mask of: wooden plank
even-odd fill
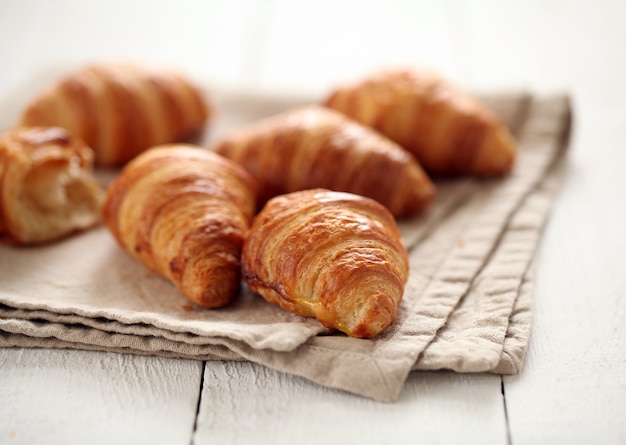
[[[614,86],[623,82],[626,64],[620,42],[626,41],[626,29],[623,24],[626,8],[624,2],[604,1],[593,5],[582,2],[553,4],[542,14],[537,14],[537,8],[521,3],[506,15],[520,17],[509,26],[512,33],[520,36],[518,43],[531,42],[526,51],[542,41],[542,51],[536,53],[533,63],[512,65],[511,60],[520,56],[514,50],[503,59],[508,66],[501,75],[528,76],[544,87],[555,85],[572,90],[575,99],[574,134],[565,181],[544,234],[537,263],[533,328],[526,365],[519,376],[504,377],[505,391],[511,432],[514,445],[553,443],[584,444],[590,443],[626,444],[626,281],[626,240],[624,226],[626,219],[624,168],[626,161],[623,138],[626,115],[626,95]],[[484,33],[475,40],[484,45],[478,60],[484,60],[496,51],[497,42]],[[578,69],[575,60],[585,60],[585,65],[594,67],[593,72]],[[566,48],[577,48],[575,59],[563,57]],[[499,3],[489,14],[501,12]],[[595,30],[589,34],[579,32],[582,28]],[[557,28],[559,37],[547,38]],[[526,26],[532,18],[533,27]]]
[[[250,362],[207,362],[196,433],[193,443],[247,444],[270,443],[274,444],[367,443],[385,444],[421,443],[506,444],[506,425],[502,398],[500,377],[491,375],[462,375],[444,372],[412,373],[399,400],[391,404],[377,402],[313,384],[301,378],[290,376]]]
[[[202,362],[175,360],[129,355],[61,350],[0,349],[0,443],[23,444],[47,443],[68,444],[105,444],[118,443],[189,444],[194,424],[201,378]]]
[[[515,444],[556,443],[626,443],[626,306],[624,302],[626,286],[626,238],[615,234],[623,233],[626,213],[623,197],[626,192],[626,184],[618,179],[623,173],[626,155],[621,148],[615,150],[615,157],[596,167],[572,165],[567,180],[547,229],[538,262],[533,330],[526,366],[521,375],[505,379],[507,405]]]

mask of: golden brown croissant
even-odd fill
[[[99,222],[103,190],[92,174],[93,162],[93,152],[82,140],[72,138],[65,129],[51,127],[16,128],[0,137],[0,240],[16,244],[33,244],[47,242],[90,227]]]
[[[309,106],[288,111],[253,124],[228,136],[216,144],[215,149],[218,153],[242,165],[256,178],[260,188],[260,198],[262,202],[276,195],[318,187],[339,191],[349,192],[372,198],[383,204],[396,216],[405,216],[423,211],[434,197],[434,186],[417,162],[400,147],[386,138],[338,113],[320,106]]]
[[[242,257],[243,276],[249,287],[270,302],[299,315],[316,318],[327,327],[337,329],[353,337],[370,338],[382,332],[394,322],[408,275],[408,256],[395,221],[387,209],[374,200],[357,195],[320,189],[315,189],[278,196],[270,200],[255,219],[245,242]]]
[[[112,63],[91,65],[70,74],[37,97],[26,109],[21,118],[21,125],[52,125],[64,127],[75,136],[84,139],[96,152],[96,163],[107,166],[122,165],[149,147],[165,143],[181,141],[202,127],[209,117],[210,109],[198,89],[187,79],[176,72],[150,69],[127,63]]]
[[[144,152],[128,164],[108,189],[103,209],[104,222],[122,247],[131,255],[149,269],[174,283],[185,298],[203,307],[220,307],[230,302],[237,291],[240,281],[240,255],[244,237],[256,207],[254,180],[239,166],[213,153],[195,146],[181,144],[156,147]]]
[[[337,88],[326,101],[325,105],[375,129],[396,142],[412,153],[429,173],[449,175],[454,174],[497,175],[505,173],[511,169],[516,150],[514,141],[509,131],[482,103],[455,87],[438,75],[427,71],[407,70],[400,69],[379,72],[358,82]]]

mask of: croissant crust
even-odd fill
[[[395,69],[378,72],[359,81],[335,88],[324,104],[378,131],[393,140],[413,154],[429,173],[443,175],[470,174],[489,176],[507,173],[512,167],[516,150],[514,139],[508,130],[487,107],[437,74],[426,70]]]
[[[270,302],[299,315],[316,318],[327,327],[344,332],[351,336],[367,338],[377,336],[393,323],[408,275],[408,257],[395,221],[389,211],[374,200],[353,194],[314,189],[279,196],[270,200],[255,219],[244,244],[242,259],[243,276],[249,287]]]
[[[123,249],[149,269],[174,283],[186,299],[203,307],[217,307],[227,305],[237,293],[240,280],[240,256],[244,238],[255,210],[256,194],[253,179],[239,166],[213,153],[191,145],[169,145],[150,149],[131,161],[108,189],[103,210],[103,220]]]
[[[21,117],[21,125],[53,125],[65,128],[73,135],[82,139],[95,150],[97,164],[111,166],[124,164],[141,152],[155,145],[182,141],[192,133],[201,129],[210,116],[210,107],[197,87],[186,78],[177,72],[149,68],[129,63],[93,64],[71,73],[44,91],[27,106]]]
[[[261,203],[279,194],[320,187],[333,190],[354,193],[374,199],[384,205],[395,215],[400,217],[422,212],[432,200],[434,195],[434,186],[417,162],[400,147],[388,139],[332,110],[317,106],[309,106],[290,110],[245,127],[219,141],[213,148],[220,154],[244,166],[259,183]]]

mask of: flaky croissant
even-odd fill
[[[166,143],[182,141],[192,133],[202,128],[210,116],[210,108],[197,87],[180,74],[173,71],[152,69],[128,63],[93,64],[70,74],[43,92],[30,103],[22,114],[20,124],[25,126],[42,125],[53,125],[65,128],[73,135],[86,141],[95,151],[97,164],[108,166],[122,165],[149,147]]]
[[[93,152],[82,140],[72,138],[65,129],[52,127],[16,128],[0,137],[0,240],[14,244],[36,244],[54,240],[95,225],[100,221],[100,207],[103,195],[103,190],[93,175]]]
[[[316,318],[327,327],[339,330],[353,337],[370,338],[381,333],[394,322],[408,275],[408,255],[394,219],[387,209],[374,200],[353,194],[316,189],[278,196],[270,200],[255,219],[244,244],[242,259],[243,276],[249,287],[270,302],[299,315]]]
[[[396,142],[412,153],[429,173],[446,175],[467,174],[487,176],[504,174],[511,169],[515,156],[516,148],[513,138],[508,130],[487,107],[471,96],[433,72],[405,69],[397,69],[378,72],[357,82],[339,87],[330,94],[325,105],[375,129]]]
[[[203,307],[219,307],[228,304],[235,295],[240,283],[240,256],[244,238],[256,206],[255,185],[253,179],[239,166],[213,153],[195,146],[181,144],[161,146],[149,149],[127,164],[108,189],[103,209],[103,220],[122,248],[149,269],[174,283],[185,298]]]
[[[320,106],[309,106],[293,109],[252,124],[226,137],[213,147],[218,153],[242,165],[256,178],[260,188],[260,198],[262,202],[276,195],[318,187],[339,191],[349,192],[372,198],[383,204],[396,216],[405,216],[423,211],[434,197],[434,186],[417,162],[400,147],[386,138],[338,113]]]

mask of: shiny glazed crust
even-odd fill
[[[122,165],[149,147],[161,144],[181,141],[203,126],[209,117],[210,109],[198,89],[187,79],[175,71],[154,70],[128,63],[93,64],[72,73],[43,92],[28,105],[21,117],[21,126],[53,125],[65,128],[73,135],[82,139],[95,150],[97,164],[109,166]]]
[[[185,298],[203,307],[219,307],[228,304],[237,292],[240,281],[240,256],[244,238],[255,209],[255,186],[252,178],[239,166],[213,153],[191,145],[166,145],[148,150],[129,163],[108,190],[103,208],[103,220],[122,248],[149,269],[174,283]]]
[[[14,128],[0,137],[0,241],[15,244],[37,244],[55,240],[96,225],[100,220],[100,207],[104,191],[93,176],[93,152],[82,140],[72,138],[65,129],[52,127]]]
[[[516,149],[514,140],[505,125],[498,121],[494,114],[476,99],[452,85],[437,74],[427,71],[399,69],[382,71],[360,81],[337,88],[324,104],[378,131],[393,140],[413,154],[429,173],[446,175],[469,174],[487,176],[505,174],[511,169],[515,156]]]
[[[255,123],[232,134],[217,143],[213,148],[220,154],[244,166],[259,183],[261,202],[265,201],[277,195],[317,187],[354,193],[374,199],[384,205],[397,217],[421,213],[434,198],[434,186],[417,162],[400,147],[388,139],[332,110],[318,106],[308,106],[291,110]]]
[[[408,257],[393,216],[381,205],[373,200],[352,194],[315,189],[279,196],[270,200],[255,219],[244,245],[242,260],[243,276],[249,287],[270,302],[299,315],[316,318],[327,327],[339,330],[353,337],[370,338],[380,334],[395,321],[397,308],[402,297],[408,274]]]

